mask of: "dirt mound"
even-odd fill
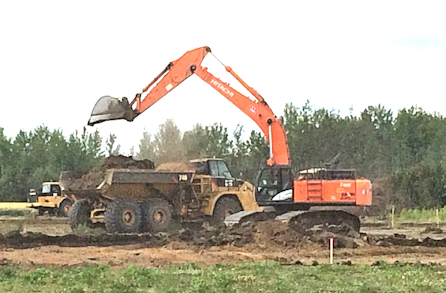
[[[254,225],[249,223],[234,227],[216,227],[205,226],[197,230],[193,230],[187,227],[171,233],[158,233],[152,234],[148,233],[140,234],[108,234],[82,235],[70,234],[62,236],[50,236],[40,233],[24,233],[12,232],[5,235],[0,235],[0,247],[25,248],[37,247],[51,245],[55,245],[67,247],[76,247],[93,245],[96,246],[108,246],[134,244],[142,244],[146,247],[160,247],[165,246],[171,243],[181,242],[186,244],[186,246],[205,247],[231,245],[238,247],[242,246],[253,241]]]
[[[145,247],[161,247],[165,246],[173,248],[178,247],[197,247],[202,248],[230,246],[239,247],[246,247],[251,250],[273,248],[277,250],[292,249],[311,246],[328,247],[330,238],[334,239],[334,248],[357,248],[363,246],[373,246],[388,247],[392,246],[409,247],[446,247],[446,238],[437,240],[428,237],[422,240],[414,238],[408,238],[404,235],[398,234],[387,236],[370,236],[353,232],[348,232],[333,228],[300,230],[292,225],[273,220],[254,223],[246,222],[230,227],[223,226],[217,227],[206,225],[182,225],[177,229],[168,233],[123,234],[106,234],[105,230],[99,229],[100,233],[92,235],[82,235],[72,234],[61,236],[50,236],[39,233],[10,233],[0,236],[0,247],[24,248],[54,245],[69,247],[90,246],[109,246],[133,244],[139,244]]]
[[[119,156],[112,156],[104,158],[102,163],[98,170],[92,170],[86,174],[72,172],[66,171],[61,173],[60,180],[61,184],[65,190],[86,190],[95,189],[104,179],[105,171],[109,169],[154,169],[155,166],[153,162],[149,160],[136,160],[129,156],[117,155]]]
[[[30,248],[51,245],[55,245],[63,247],[103,246],[110,246],[131,244],[140,243],[146,243],[148,247],[158,247],[166,244],[164,240],[158,237],[152,237],[152,235],[146,234],[121,235],[115,234],[103,234],[91,236],[70,234],[62,236],[51,236],[40,233],[26,233],[22,234],[13,232],[5,235],[0,235],[0,247],[2,246],[16,248]]]
[[[157,166],[156,170],[159,171],[164,171],[189,172],[187,171],[193,172],[194,170],[194,168],[186,163],[174,162],[170,163],[164,163]]]
[[[72,174],[69,172],[61,172],[60,183],[65,190],[86,190],[95,189],[104,179],[105,172],[90,172],[86,174],[82,175],[76,174]]]
[[[295,247],[299,246],[303,243],[308,243],[309,239],[309,234],[305,231],[294,229],[288,224],[273,220],[270,220],[257,223],[256,228],[257,232],[255,238],[256,243],[268,245],[278,245],[286,247]]]
[[[292,228],[287,224],[276,221],[265,221],[257,223],[247,222],[229,227],[224,226],[216,227],[207,225],[199,226],[183,225],[180,229],[167,233],[122,235],[112,234],[102,234],[90,236],[81,236],[72,234],[63,236],[49,236],[38,233],[27,233],[23,234],[17,233],[8,234],[4,236],[0,236],[0,245],[17,248],[42,246],[43,245],[76,246],[84,246],[89,245],[106,246],[141,243],[148,247],[157,247],[171,244],[172,243],[182,243],[188,246],[201,247],[224,246],[229,245],[237,247],[242,247],[248,244],[252,244],[256,247],[271,246],[290,248],[295,247],[312,242],[323,244],[323,238],[313,238],[310,232],[302,231],[298,231]],[[342,245],[338,247],[346,247]]]
[[[100,168],[101,171],[105,171],[108,169],[152,169],[156,168],[153,162],[147,159],[143,160],[136,160],[134,159],[130,156],[125,156],[121,155],[115,156],[111,155],[113,156],[106,157],[103,161]]]

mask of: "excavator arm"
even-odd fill
[[[229,66],[225,66],[226,70],[234,76],[254,97],[250,98],[242,94],[209,72],[206,68],[201,66],[201,62],[207,54],[211,52],[210,47],[202,47],[187,52],[180,58],[168,64],[164,70],[129,103],[126,98],[119,100],[106,95],[97,101],[88,124],[92,125],[109,120],[124,119],[128,121],[132,121],[137,117],[193,74],[195,74],[211,86],[236,106],[244,113],[252,119],[261,129],[265,136],[270,148],[269,158],[267,162],[268,165],[289,165],[289,154],[284,127],[280,121],[274,114],[269,106],[261,96],[252,88],[247,85]],[[142,94],[150,89],[149,93],[141,100]]]

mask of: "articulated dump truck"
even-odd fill
[[[222,223],[227,216],[246,210],[254,211],[262,209],[255,202],[253,184],[233,178],[224,160],[218,159],[203,159],[193,160],[187,163],[171,163],[161,164],[155,169],[153,165],[143,163],[122,156],[106,158],[110,160],[122,159],[126,162],[127,166],[118,166],[97,172],[91,172],[79,178],[69,172],[62,172],[60,180],[62,191],[65,195],[76,199],[69,213],[69,224],[73,229],[80,225],[89,225],[95,223],[104,223],[108,233],[119,233],[159,232],[168,230],[177,222],[198,222],[207,221],[217,225]]]

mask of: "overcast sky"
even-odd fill
[[[0,1],[0,124],[8,137],[15,137],[19,130],[29,131],[42,124],[52,129],[61,128],[66,136],[86,125],[93,107],[100,96],[127,97],[131,99],[147,85],[168,63],[181,57],[185,52],[201,46],[209,46],[217,57],[237,73],[263,96],[278,116],[282,115],[285,104],[290,102],[300,107],[308,99],[314,107],[339,110],[342,115],[348,115],[350,106],[358,114],[367,106],[381,104],[397,113],[399,109],[416,105],[430,112],[446,113],[446,30],[445,3],[441,1],[250,1],[79,1]],[[243,124],[247,132],[253,129],[260,130],[244,114],[198,77],[192,76],[133,122],[111,121],[87,128],[91,131],[98,129],[105,138],[111,132],[116,134],[125,154],[133,145],[137,151],[144,128],[153,134],[167,118],[173,118],[182,131],[190,130],[194,124],[208,125],[220,121],[232,132],[238,123]],[[215,75],[238,89],[242,89],[212,56],[208,55],[203,63]]]

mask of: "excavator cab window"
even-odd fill
[[[271,201],[275,196],[284,191],[292,189],[292,179],[291,172],[290,168],[286,167],[267,167],[262,170],[258,177],[258,182],[256,192],[256,200],[262,202],[267,201]]]

